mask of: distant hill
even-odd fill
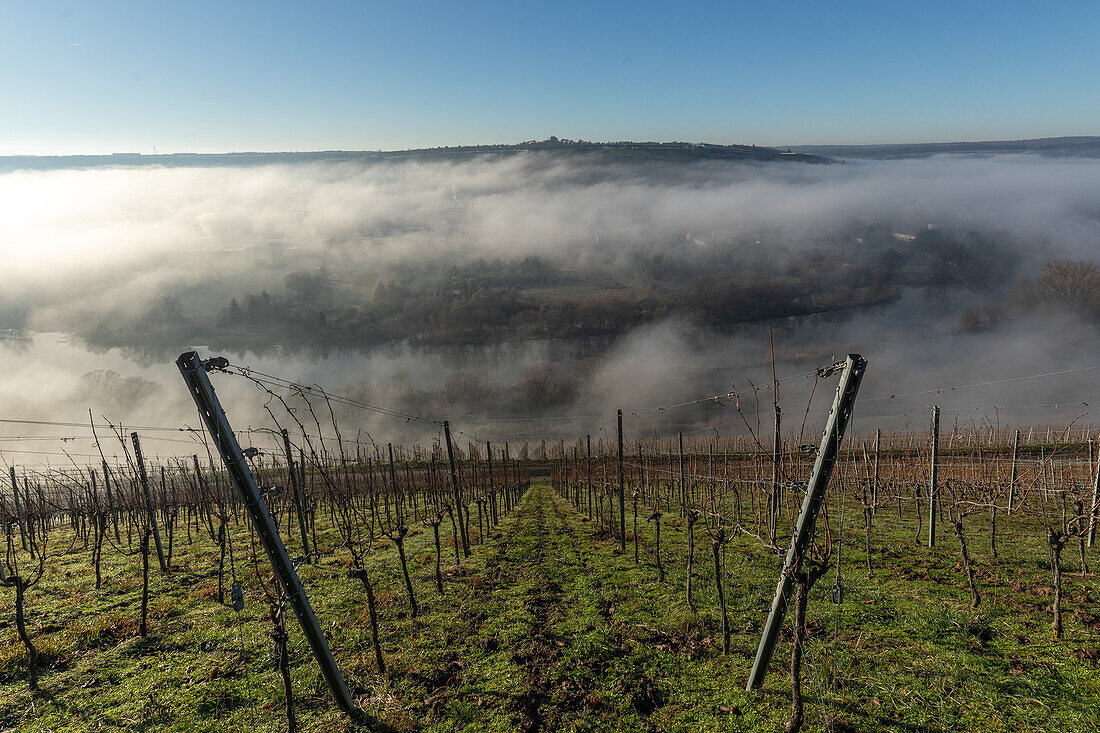
[[[810,163],[824,163],[830,161],[817,155],[798,152],[783,152],[774,148],[745,145],[726,145],[678,142],[598,142],[551,139],[518,143],[386,151],[249,152],[218,154],[184,153],[160,155],[147,155],[139,153],[117,153],[109,155],[29,156],[0,156],[0,171],[27,169],[40,170],[82,168],[105,166],[136,166],[155,165],[171,167],[224,166],[241,166],[283,163],[345,161],[382,161],[412,159],[435,160],[462,160],[480,156],[499,157],[531,152],[558,157],[574,157],[602,161],[649,161],[687,162],[703,160],[784,161]]]
[[[839,159],[884,159],[917,158],[941,154],[984,156],[1027,153],[1048,156],[1100,157],[1100,136],[1075,136],[1023,140],[865,145],[807,145],[779,148],[748,145],[728,145],[680,142],[595,142],[552,138],[511,144],[498,144],[385,151],[344,151],[197,153],[150,155],[139,153],[118,153],[107,155],[27,156],[0,156],[0,171],[70,169],[110,166],[217,167],[322,162],[424,160],[465,160],[477,157],[502,157],[524,153],[596,162],[661,161],[671,163],[683,163],[708,160],[820,163],[829,163]]]
[[[855,158],[874,159],[915,158],[941,154],[954,154],[982,156],[1028,153],[1051,156],[1100,157],[1100,136],[1076,136],[1003,141],[955,142],[870,145],[813,145],[793,146],[789,149],[796,152],[832,158]]]

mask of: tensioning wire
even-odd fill
[[[1028,380],[1096,370],[1100,369],[1100,365],[1048,372],[958,385],[952,385],[920,391],[877,396],[861,399],[863,403],[882,400],[939,393]]]
[[[332,402],[410,421],[415,421],[441,425],[441,421],[401,412],[392,409],[370,404],[334,393],[329,392],[318,385],[307,385],[295,382],[278,376],[265,373],[247,366],[229,365],[223,371],[250,379],[261,384],[286,388],[303,393],[308,393]]]
[[[90,422],[71,422],[4,418],[3,418],[1,418],[0,424],[42,425],[47,426],[77,428],[90,428]],[[111,429],[124,427],[131,430],[147,431],[199,432],[198,429],[185,426],[140,426],[117,424],[105,422],[95,424]]]

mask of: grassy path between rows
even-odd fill
[[[651,567],[620,555],[614,544],[593,535],[592,527],[546,485],[535,485],[500,531],[468,566],[470,592],[430,623],[450,642],[444,649],[424,647],[420,665],[439,671],[429,677],[440,684],[415,691],[426,695],[417,723],[422,730],[477,730],[500,731],[775,730],[785,717],[785,701],[772,691],[755,696],[761,704],[751,705],[740,689],[748,646],[736,657],[720,656],[721,641],[709,635],[707,619],[675,608],[678,588],[658,583]]]

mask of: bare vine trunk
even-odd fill
[[[665,574],[661,559],[660,549],[661,527],[661,514],[659,511],[654,513],[651,517],[655,524],[655,557],[656,565],[658,570],[659,582],[665,583]]]
[[[797,572],[795,576],[796,587],[795,602],[794,634],[790,668],[792,705],[791,716],[785,726],[785,733],[799,733],[804,721],[804,710],[801,681],[801,667],[805,637],[805,620],[809,587],[808,577],[804,572]]]
[[[363,585],[366,593],[373,645],[378,669],[380,674],[385,674],[386,669],[380,644],[376,603],[373,587],[365,570],[358,566],[349,576],[358,579]]]
[[[692,594],[693,559],[694,557],[694,526],[698,518],[698,511],[689,509],[687,518],[688,530],[688,548],[687,567],[686,590],[686,600],[689,607],[694,613],[695,609]]]
[[[956,536],[960,543],[960,547],[962,560],[972,597],[972,607],[977,608],[980,604],[981,599],[975,583],[975,574],[969,558],[962,522],[961,520],[954,520],[953,525]]]
[[[1050,560],[1052,576],[1052,587],[1053,601],[1052,605],[1053,617],[1052,628],[1056,639],[1061,639],[1063,635],[1063,629],[1060,604],[1061,596],[1061,573],[1060,560],[1061,552],[1064,546],[1065,539],[1062,534],[1048,529],[1048,542],[1050,553]]]
[[[443,588],[441,572],[441,543],[439,531],[440,520],[431,523],[433,531],[434,541],[436,552],[434,573],[436,586],[439,593],[443,594]]]
[[[96,581],[95,588],[100,589],[102,585],[102,577],[101,564],[104,540],[108,525],[106,516],[97,516],[98,529],[95,541],[93,554],[95,559],[95,569]]]
[[[276,660],[276,669],[280,674],[284,692],[285,708],[287,717],[288,733],[297,733],[298,729],[296,719],[287,648],[288,637],[284,621],[285,602],[280,598],[280,602],[272,602],[269,617],[272,623],[272,637]]]
[[[871,539],[872,531],[872,525],[873,507],[869,505],[864,507],[864,513],[866,536],[866,559],[867,579],[873,578],[873,572],[871,555],[872,543]]]
[[[27,632],[25,622],[25,592],[27,588],[26,582],[18,577],[13,577],[16,593],[16,619],[17,633],[27,652],[28,686],[33,691],[39,691],[37,669],[37,651]]]
[[[149,592],[149,558],[150,550],[149,545],[151,532],[147,529],[143,536],[141,543],[141,551],[143,567],[143,580],[140,624],[139,631],[142,638],[147,637],[148,628],[147,623]]]
[[[415,618],[418,614],[419,610],[407,565],[407,562],[404,547],[404,538],[407,532],[407,527],[401,527],[395,539],[397,546],[401,563],[404,580],[406,587],[411,609],[411,616]]]

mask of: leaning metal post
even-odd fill
[[[228,475],[240,494],[263,546],[267,552],[273,568],[297,617],[306,638],[339,707],[351,716],[356,713],[349,691],[328,646],[327,642],[275,525],[262,498],[258,487],[209,379],[205,365],[196,352],[186,352],[178,358],[177,365],[224,462]]]
[[[839,455],[839,447],[850,418],[857,392],[867,364],[866,360],[859,354],[849,354],[844,367],[796,525],[780,576],[776,592],[746,687],[747,691],[759,689],[770,664],[783,622],[794,580],[794,570],[798,559],[804,555],[813,537],[818,513],[823,502],[828,484]]]

